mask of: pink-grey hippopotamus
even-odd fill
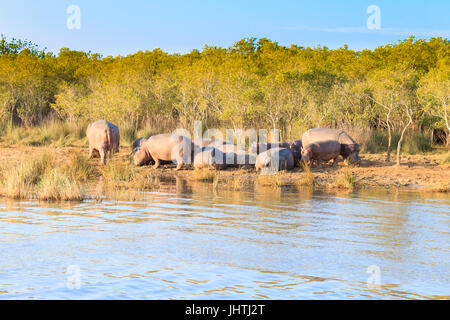
[[[155,135],[148,138],[137,151],[134,156],[134,164],[139,166],[144,164],[153,159],[155,162],[154,168],[157,169],[162,161],[169,161],[176,162],[177,165],[176,170],[180,170],[183,164],[190,164],[194,151],[194,144],[190,139],[184,136],[175,134],[160,134],[159,135]]]
[[[148,140],[148,138],[142,137],[135,140],[132,145],[132,154],[136,153],[139,148]]]
[[[107,156],[119,151],[120,140],[120,136],[118,127],[113,124],[108,122],[104,120],[98,120],[88,125],[86,132],[87,137],[89,142],[89,154],[88,159],[96,155],[100,155],[100,162],[105,165],[106,159]]]
[[[332,141],[338,141],[341,147],[340,155],[351,163],[356,163],[360,161],[359,152],[360,149],[358,143],[349,135],[345,131],[341,130],[325,128],[313,128],[315,129],[310,129],[303,134],[302,138],[302,142],[303,146],[309,145],[309,144],[317,142]]]
[[[311,143],[303,147],[301,153],[302,160],[310,164],[314,164],[314,161],[319,162],[328,162],[329,160],[333,160],[333,166],[335,166],[337,162],[337,158],[338,158],[341,152],[341,145],[338,141],[332,140],[327,141]]]

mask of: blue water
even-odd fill
[[[413,192],[383,191],[369,191],[337,194],[293,189],[274,190],[269,188],[234,192],[214,192],[209,183],[163,189],[159,192],[135,193],[132,200],[87,201],[82,203],[54,203],[0,200],[0,299],[282,299],[335,299],[368,298],[429,299],[450,297],[450,274],[449,231],[450,197],[446,195],[423,195]]]

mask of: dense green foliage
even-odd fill
[[[184,55],[166,53],[158,49],[137,53],[123,57],[103,57],[97,54],[61,49],[58,55],[42,52],[32,43],[13,40],[8,42],[3,36],[0,42],[0,122],[30,126],[39,124],[49,116],[84,123],[89,120],[102,118],[126,127],[131,140],[136,130],[151,123],[156,126],[167,123],[192,129],[193,120],[203,120],[205,127],[256,128],[280,128],[284,139],[297,136],[307,128],[321,126],[364,130],[391,128],[395,132],[400,132],[411,118],[412,124],[408,130],[417,131],[435,129],[450,131],[448,104],[450,74],[449,42],[445,39],[416,40],[412,38],[372,50],[354,51],[345,47],[334,50],[325,47],[305,48],[294,45],[285,47],[266,39],[244,39],[227,48],[205,46],[201,52],[196,50]]]

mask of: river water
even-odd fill
[[[266,188],[243,191],[215,191],[210,184],[188,184],[178,181],[164,186],[157,192],[136,193],[119,200],[87,201],[80,203],[54,203],[0,200],[0,299],[302,299],[347,299],[356,298],[433,299],[450,297],[450,270],[449,233],[450,195],[422,195],[416,192],[377,190],[340,193],[332,193],[290,188],[276,189]]]

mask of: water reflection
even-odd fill
[[[277,189],[255,185],[240,191],[213,189],[212,184],[187,182],[177,176],[170,179],[160,178],[153,182],[158,185],[157,192],[136,192],[120,200],[87,201],[82,203],[54,203],[1,200],[0,205],[0,298],[146,298],[237,299],[260,298],[282,299],[317,298],[443,298],[449,296],[449,264],[448,235],[450,200],[448,195],[432,195],[424,197],[417,193],[386,190],[334,193],[313,191],[308,188],[289,188]],[[66,268],[70,265],[80,266],[81,286],[79,290],[68,290]],[[368,276],[366,270],[369,265],[380,266],[382,288],[369,290],[366,283]]]

